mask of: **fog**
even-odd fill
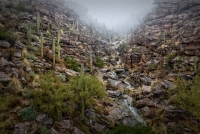
[[[143,17],[152,10],[153,6],[153,1],[155,0],[71,0],[80,4],[84,6],[83,7],[86,7],[86,9],[84,8],[84,11],[87,11],[88,16],[91,18],[96,19],[101,23],[105,23],[106,27],[110,29],[113,29],[117,31],[122,31],[124,32],[128,30],[132,27],[136,27],[142,21]],[[70,5],[72,8],[76,8],[76,6]],[[76,9],[78,10],[80,7]]]

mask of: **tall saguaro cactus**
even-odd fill
[[[32,46],[31,45],[31,25],[32,24],[28,23],[27,35],[28,43],[28,47]]]
[[[40,16],[40,12],[38,10],[37,15],[37,31],[38,35],[40,31],[40,24],[41,20]]]
[[[61,33],[61,29],[59,27],[58,32],[57,45],[58,59],[59,62],[60,60],[60,56],[61,58],[60,53],[61,48],[60,43],[60,39]]]
[[[41,52],[41,56],[43,59],[43,46],[44,40],[43,35],[40,36],[40,40]]]
[[[52,46],[53,59],[53,64],[55,64],[55,39],[53,39]]]
[[[93,70],[92,69],[92,48],[90,46],[90,72],[91,74]]]

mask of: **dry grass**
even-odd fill
[[[22,50],[22,55],[21,53],[22,59],[26,58],[26,57],[28,53],[26,48]]]
[[[30,65],[29,61],[25,58],[24,57],[23,63],[28,69],[30,66]]]
[[[13,90],[19,90],[21,87],[21,82],[15,77],[14,76],[8,86],[8,89]]]
[[[35,75],[33,81],[35,82],[39,82],[40,78],[40,76],[39,75]]]

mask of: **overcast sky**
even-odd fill
[[[124,25],[130,26],[130,25],[134,26],[134,25],[139,23],[138,21],[144,17],[150,10],[153,6],[153,4],[152,4],[154,0],[75,0],[73,1],[77,1],[88,8],[89,9],[88,14],[94,18],[97,18],[99,22],[103,23],[104,21],[106,25],[106,26],[111,29],[112,27],[112,25],[115,28],[122,26],[126,26]]]

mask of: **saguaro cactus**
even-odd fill
[[[40,37],[40,42],[41,52],[41,56],[43,59],[43,47],[44,39],[42,34]]]
[[[55,64],[55,39],[53,39],[52,46],[53,59],[53,64]]]
[[[31,25],[32,24],[28,23],[27,35],[28,43],[28,47],[32,46],[31,45]]]
[[[90,46],[90,73],[92,73],[92,48]]]
[[[58,32],[57,45],[58,59],[59,62],[60,60],[60,56],[61,58],[60,54],[60,50],[61,48],[60,43],[61,29],[59,27]]]
[[[40,16],[40,12],[38,10],[37,15],[37,31],[38,35],[40,31],[40,23],[41,21]]]

